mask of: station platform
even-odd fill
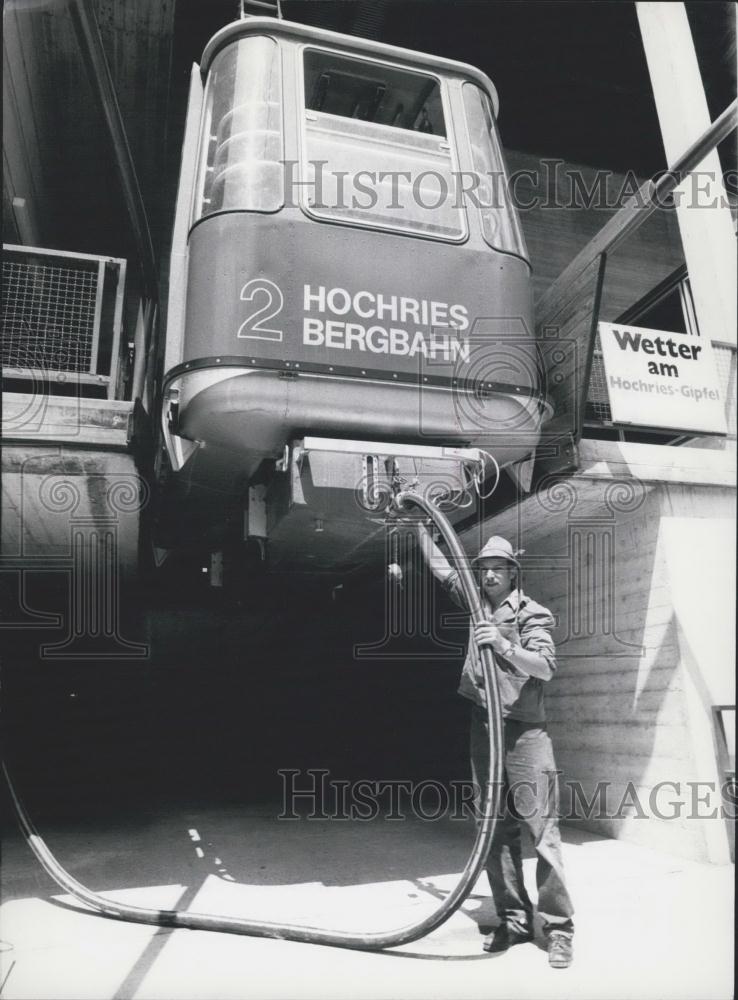
[[[576,908],[575,962],[569,970],[550,970],[539,927],[536,941],[492,957],[481,950],[482,935],[495,918],[484,874],[466,904],[446,924],[419,942],[379,954],[226,934],[150,927],[93,916],[69,897],[59,893],[12,826],[5,837],[0,916],[2,1000],[61,998],[194,1000],[234,998],[445,998],[592,998],[596,1000],[727,998],[733,996],[733,867],[700,864],[575,829],[563,827],[565,863]],[[403,926],[431,911],[459,876],[474,834],[470,823],[445,816],[437,821],[276,820],[279,809],[264,805],[244,807],[230,804],[201,808],[169,807],[128,816],[112,815],[89,822],[57,821],[39,831],[69,871],[92,889],[133,904],[310,924],[333,929],[380,930]],[[529,850],[524,863],[527,884],[535,900],[535,862]]]

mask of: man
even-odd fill
[[[478,791],[487,784],[489,771],[489,745],[485,694],[478,646],[490,645],[494,652],[504,726],[504,781],[502,810],[485,864],[500,925],[484,940],[483,949],[494,953],[533,939],[532,906],[524,885],[521,846],[521,826],[526,826],[532,836],[537,856],[538,911],[542,919],[551,967],[567,968],[573,960],[573,907],[565,885],[557,812],[558,798],[553,750],[546,728],[542,685],[553,676],[556,664],[551,630],[555,621],[548,610],[525,595],[519,585],[520,564],[508,540],[495,535],[488,540],[472,564],[478,571],[487,621],[476,626],[470,639],[458,693],[472,701],[471,754],[473,780]],[[467,608],[458,575],[439,550],[424,525],[418,526],[420,548],[426,562],[455,602]]]

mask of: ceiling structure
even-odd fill
[[[506,147],[606,168],[648,174],[664,167],[663,152],[634,3],[617,0],[599,3],[586,0],[375,0],[281,0],[284,18],[475,64],[491,77],[501,97],[500,125]],[[713,118],[722,110],[735,93],[735,5],[707,1],[687,4]],[[233,0],[178,0],[176,36],[177,50],[196,62],[208,35],[233,18],[238,6]]]
[[[282,0],[284,18],[436,54],[476,65],[490,75],[500,94],[500,128],[504,145],[512,150],[646,176],[666,166],[633,2],[531,2],[520,0]],[[107,136],[78,52],[67,0],[7,0],[3,19],[14,18],[26,34],[26,49],[35,53],[40,68],[34,102],[47,127],[40,127],[37,156],[52,198],[43,216],[45,246],[130,257],[130,239]],[[238,0],[92,0],[152,227],[155,248],[165,256],[172,223],[190,68],[216,30],[238,18]],[[733,3],[687,3],[711,112],[714,118],[735,94],[735,36]]]
[[[83,59],[72,13],[68,0],[7,0],[3,11],[4,47],[4,196],[10,179],[16,188],[11,194],[27,197],[22,170],[7,170],[8,147],[24,144],[23,157],[35,175],[34,194],[40,202],[37,223],[41,246],[130,258],[132,251],[130,229],[117,177],[111,144]],[[168,184],[164,159],[170,130],[170,115],[178,113],[169,99],[174,31],[174,0],[95,0],[93,4],[114,87],[153,230],[159,234],[169,227],[169,211],[158,194]],[[4,215],[4,229],[7,234],[9,219]]]

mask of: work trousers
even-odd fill
[[[551,740],[544,726],[506,719],[504,723],[504,785],[500,799],[500,813],[486,863],[486,869],[498,918],[513,931],[524,932],[532,928],[532,905],[524,885],[522,863],[521,830],[524,825],[532,836],[537,858],[536,876],[538,892],[538,909],[546,933],[556,930],[573,933],[573,906],[565,884],[558,816],[559,801],[556,768]],[[471,752],[472,772],[479,802],[489,779],[489,744],[486,711],[473,705],[471,727]]]

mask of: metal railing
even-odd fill
[[[548,444],[569,438],[576,441],[581,437],[588,401],[602,407],[607,402],[602,394],[607,389],[602,385],[597,399],[589,399],[593,372],[597,379],[596,345],[601,286],[608,256],[653,214],[684,179],[700,164],[707,154],[736,129],[738,122],[738,100],[734,100],[659,179],[648,179],[574,258],[544,293],[536,307],[537,340],[547,364],[551,395],[556,415],[543,429],[542,441]],[[728,345],[714,345],[721,378],[728,394],[735,391],[735,350]],[[728,419],[735,421],[734,407]]]
[[[726,820],[731,861],[735,858],[735,789],[735,738],[729,739],[729,734],[735,734],[735,719],[736,705],[712,705],[713,730],[719,771],[724,798],[724,815]]]
[[[43,383],[52,394],[55,385],[94,385],[104,387],[108,398],[116,398],[120,363],[120,346],[125,284],[126,260],[34,247],[4,245],[2,267],[2,363],[4,379]]]

